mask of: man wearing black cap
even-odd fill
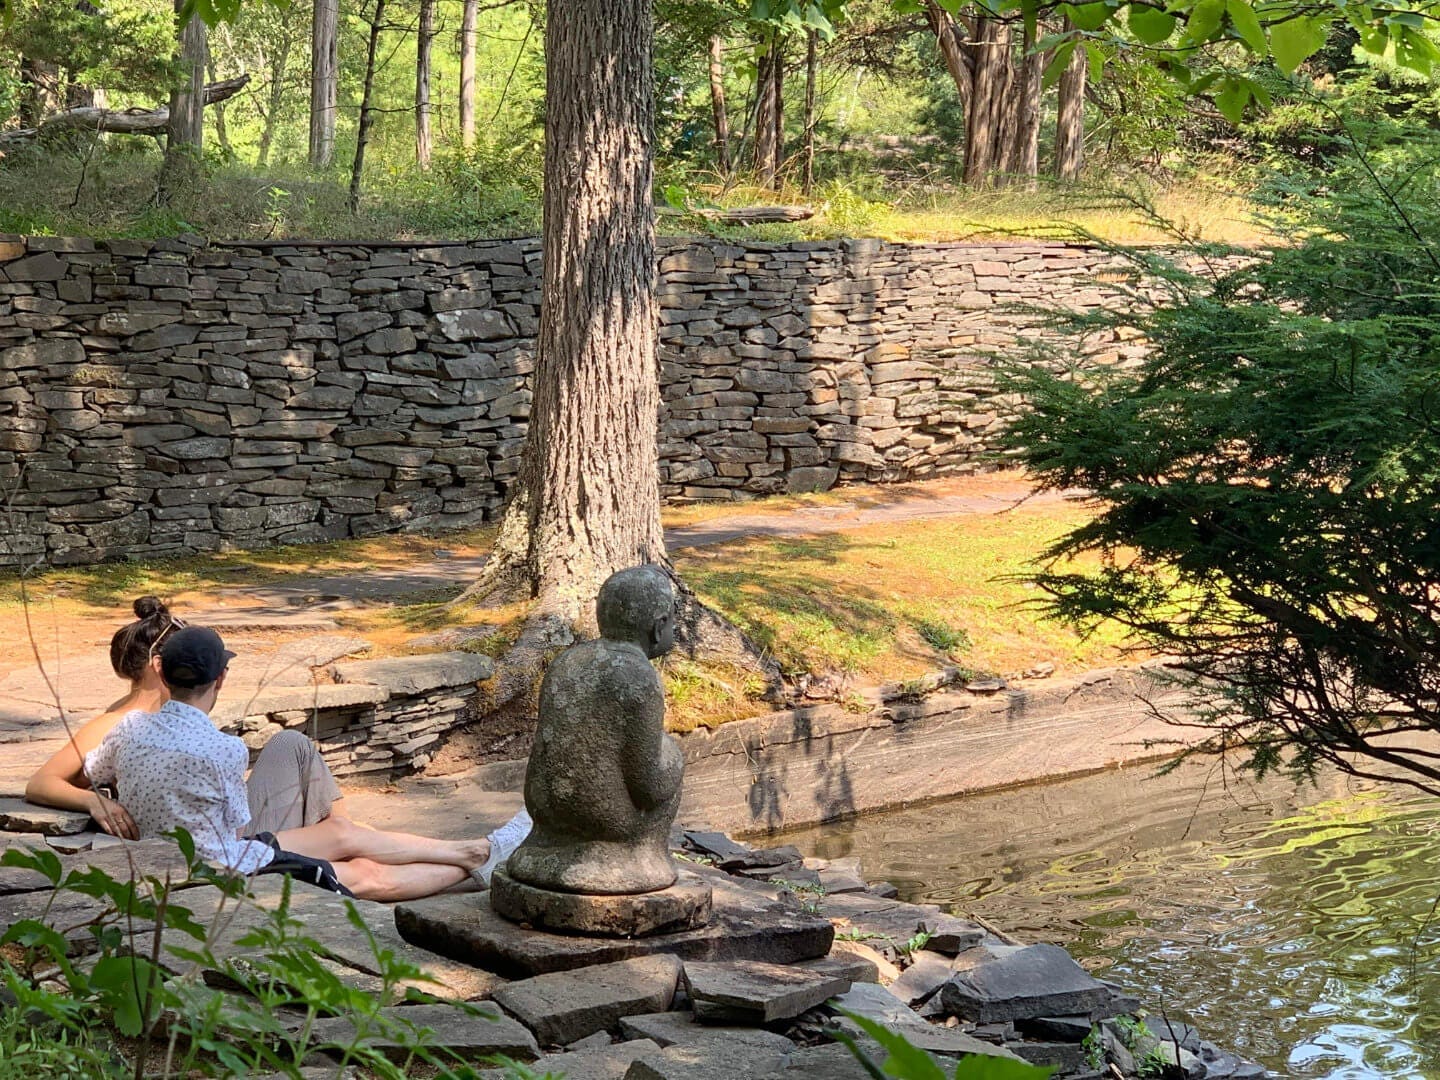
[[[251,833],[265,821],[294,820],[287,808],[257,807],[244,779],[250,752],[241,739],[218,731],[208,715],[223,687],[232,654],[212,629],[188,626],[171,636],[161,651],[161,672],[172,697],[156,713],[130,712],[85,759],[85,770],[92,783],[117,785],[119,798],[145,838],[184,828],[194,838],[197,852],[211,862],[242,874],[282,872],[339,893],[377,900],[400,900],[430,895],[472,878],[487,885],[490,870],[509,855],[528,831],[529,819],[523,813],[482,841],[445,841],[366,828],[338,815],[323,816],[312,824]],[[251,783],[250,788],[265,792],[292,791],[305,798],[307,781],[303,775],[284,782]],[[336,798],[339,794],[322,761],[318,770]]]

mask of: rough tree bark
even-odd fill
[[[1005,167],[1006,172],[1030,188],[1035,188],[1039,170],[1039,138],[1042,116],[1043,75],[1051,57],[1049,52],[1034,52],[1036,39],[1034,32],[1026,34],[1023,46],[1023,57],[1020,63],[1016,80],[1016,91],[1013,96],[1014,130]]]
[[[659,410],[653,162],[652,20],[649,0],[553,0],[546,26],[547,69],[542,299],[530,426],[517,483],[482,588],[510,580],[538,599],[537,610],[594,630],[593,601],[604,578],[623,567],[666,560],[659,502],[657,426]]]
[[[361,197],[361,189],[365,156],[374,122],[373,94],[379,43],[384,24],[384,17],[387,0],[376,0],[371,16],[355,152],[353,160],[348,196],[348,203],[351,214],[358,213]]]
[[[433,44],[435,36],[435,10],[436,0],[420,0],[417,40],[417,58],[415,99],[416,155],[417,165],[422,169],[429,169],[432,160],[433,138],[431,128],[431,101],[430,90]]]
[[[460,38],[460,66],[459,121],[462,143],[467,148],[474,145],[476,137],[476,122],[475,118],[476,90],[475,73],[479,0],[464,0]]]
[[[757,83],[755,117],[754,164],[759,184],[779,189],[784,152],[783,101],[784,61],[779,33],[773,33],[757,67]]]
[[[1088,67],[1088,56],[1084,47],[1077,47],[1071,54],[1068,64],[1058,80],[1058,96],[1055,151],[1055,175],[1061,180],[1074,181],[1080,178],[1084,162],[1084,100]],[[1066,29],[1071,28],[1067,20]]]
[[[203,147],[203,122],[205,102],[205,75],[208,59],[207,27],[203,19],[193,16],[180,23],[186,0],[174,0],[178,37],[177,61],[185,81],[171,93],[167,126],[167,143],[158,186],[158,201],[165,206],[183,187],[193,182],[198,175],[200,154]]]
[[[318,168],[328,167],[333,159],[338,101],[338,56],[339,0],[314,0],[311,45],[311,94],[309,124],[309,163]]]
[[[728,114],[726,108],[724,81],[723,40],[720,35],[712,35],[709,44],[709,82],[714,123],[717,164],[722,174],[728,178],[731,171],[731,165]]]
[[[985,187],[1038,175],[1038,144],[1045,56],[1029,53],[1033,43],[1028,39],[1018,59],[1009,21],[989,16],[982,10],[962,11],[960,18],[943,9],[936,0],[926,0],[926,16],[948,71],[955,84],[965,116],[964,182],[971,187]]]
[[[802,193],[808,197],[813,191],[815,146],[815,125],[816,121],[815,106],[818,62],[817,48],[818,34],[814,29],[807,32],[806,51],[806,76],[803,123],[803,148]]]

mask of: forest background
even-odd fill
[[[660,0],[656,5],[657,200],[663,229],[781,240],[852,235],[930,241],[1042,230],[1067,222],[1120,242],[1158,238],[1163,231],[1145,208],[1222,240],[1263,238],[1244,200],[1276,178],[1323,171],[1328,152],[1356,131],[1433,130],[1440,118],[1440,80],[1358,48],[1356,31],[1341,21],[1293,77],[1234,41],[1190,60],[1188,85],[1155,64],[1156,28],[1136,20],[1068,50],[1055,44],[1073,24],[986,20],[984,8],[916,0]],[[151,237],[191,232],[215,238],[478,238],[538,232],[542,183],[545,5],[527,0],[295,0],[287,5],[249,4],[235,20],[186,31],[203,39],[203,81],[230,95],[208,106],[186,170],[165,172],[163,107],[185,76],[171,0],[111,0],[104,4],[10,0],[0,31],[0,232]],[[715,221],[716,209],[760,204],[805,206],[815,214],[804,221],[739,227]],[[1273,99],[1240,118],[1227,95],[1238,79]]]

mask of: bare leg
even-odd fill
[[[459,869],[464,874],[484,864],[490,853],[489,840],[443,841],[405,833],[383,831],[360,826],[348,819],[331,817],[317,824],[278,832],[275,837],[284,850],[334,863],[361,859],[392,866],[421,863],[436,864]]]
[[[430,896],[468,880],[467,870],[455,866],[431,863],[411,863],[404,865],[386,865],[367,859],[358,858],[334,863],[335,875],[357,898],[383,902],[396,902]]]

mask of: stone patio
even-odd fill
[[[832,1033],[861,1031],[841,1010],[874,1020],[941,1061],[975,1053],[1052,1065],[1066,1078],[1132,1077],[1145,1057],[1169,1059],[1178,1077],[1244,1080],[1267,1074],[1204,1040],[1192,1026],[1144,1016],[1140,1025],[1114,1022],[1138,1010],[1135,998],[1086,974],[1060,947],[1017,944],[933,908],[885,898],[883,885],[832,895],[797,889],[783,877],[797,870],[786,849],[755,852],[726,838],[705,836],[706,847],[726,842],[725,860],[737,869],[769,865],[775,880],[755,880],[718,869],[693,844],[683,853],[714,890],[716,921],[705,930],[645,939],[599,939],[541,933],[501,920],[490,911],[486,894],[455,894],[395,907],[360,901],[354,908],[377,945],[423,974],[391,992],[419,991],[425,999],[392,999],[383,1016],[427,1032],[424,1041],[471,1062],[502,1054],[574,1080],[866,1080],[869,1075]],[[258,877],[245,901],[226,900],[214,886],[183,882],[183,862],[167,841],[145,841],[59,857],[66,870],[98,865],[114,876],[168,876],[180,885],[174,899],[207,925],[223,926],[212,947],[220,963],[206,980],[223,980],[223,961],[247,956],[243,935],[263,922],[283,894],[280,878]],[[298,884],[291,890],[290,913],[319,945],[326,966],[354,989],[375,993],[382,987],[375,949],[351,922],[344,900]],[[65,932],[77,954],[93,948],[94,937],[78,926],[102,912],[100,902],[69,892],[53,898],[43,877],[27,871],[0,867],[0,928],[33,917]],[[353,1027],[343,1016],[317,1025],[316,1042],[342,1044]],[[481,1003],[479,1016],[423,1000]],[[128,928],[148,952],[153,926]],[[389,1035],[369,1040],[382,1053],[398,1046]],[[800,869],[826,875],[830,865],[809,860]],[[877,1062],[885,1053],[862,1035],[859,1040]],[[162,954],[162,966],[182,971],[182,961]],[[841,865],[843,876],[858,876],[858,867]]]

